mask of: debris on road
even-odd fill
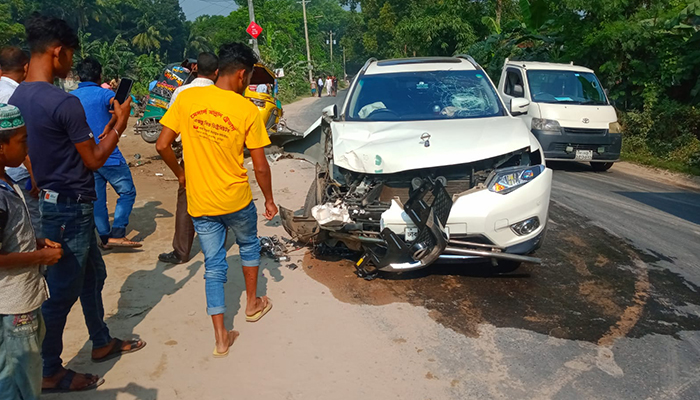
[[[162,173],[155,173],[155,176],[160,177],[164,176],[164,174]]]
[[[293,263],[289,264],[288,263],[287,268],[289,268],[291,270],[296,270],[298,268],[297,264]]]
[[[269,237],[261,237],[259,238],[261,246],[261,253],[268,256],[277,262],[285,261],[289,261],[290,257],[286,255],[287,249],[281,242],[276,235]]]

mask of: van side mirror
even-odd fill
[[[334,119],[338,116],[338,109],[337,105],[333,104],[335,105],[328,106],[322,110],[322,115],[329,118]]]
[[[519,84],[515,84],[513,88],[513,97],[519,98],[523,98],[524,96],[524,90],[523,85]]]
[[[512,98],[510,105],[510,110],[512,115],[515,116],[527,114],[530,103],[530,101],[524,98]]]

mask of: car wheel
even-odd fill
[[[508,273],[513,272],[519,268],[521,264],[521,262],[506,260],[499,260],[497,264],[494,268],[495,272],[503,274],[504,273]]]
[[[613,165],[615,163],[611,162],[590,162],[591,166],[593,170],[597,172],[601,172],[609,170]]]

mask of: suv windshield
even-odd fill
[[[361,76],[351,96],[345,120],[388,121],[433,120],[475,118],[480,118],[507,115],[492,85],[483,71],[456,71],[429,71],[368,75]]]
[[[607,105],[608,101],[597,77],[592,73],[587,72],[565,71],[533,70],[527,72],[531,96],[534,102],[545,103],[560,103],[590,105]]]

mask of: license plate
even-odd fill
[[[414,241],[417,237],[418,232],[418,228],[417,227],[413,227],[411,228],[405,228],[405,241],[408,242]]]
[[[576,150],[575,160],[585,161],[589,161],[593,159],[593,151],[591,150]]]

